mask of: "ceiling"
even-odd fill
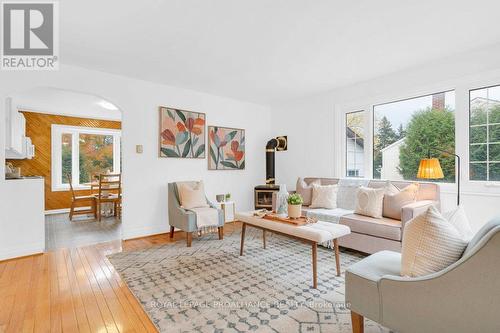
[[[265,104],[312,94],[367,80],[456,54],[500,43],[500,0],[459,1],[455,0],[428,1],[374,0],[345,1],[305,0],[175,0],[123,1],[71,0],[60,2],[61,60],[65,63],[219,95]]]
[[[10,96],[16,109],[35,112],[87,118],[115,120],[121,120],[121,111],[112,103],[98,96],[54,88],[48,87],[37,87],[29,90],[19,92]]]

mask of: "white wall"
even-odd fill
[[[124,200],[123,207],[123,238],[130,238],[168,231],[167,202],[167,183],[180,180],[204,179],[208,195],[212,198],[218,193],[231,193],[239,210],[253,208],[253,187],[265,181],[265,155],[264,148],[271,131],[269,108],[263,106],[211,95],[89,70],[71,66],[62,66],[58,72],[2,72],[0,78],[0,98],[1,102],[0,127],[0,160],[4,160],[4,134],[5,118],[3,100],[9,95],[39,86],[47,86],[92,94],[103,98],[113,103],[123,111],[122,123]],[[161,105],[207,113],[207,125],[215,125],[242,128],[246,129],[246,170],[236,171],[207,171],[207,159],[171,159],[158,157],[158,137],[159,119],[158,108]],[[0,177],[0,199],[2,211],[8,209],[10,202],[3,177]],[[135,144],[143,144],[144,154],[135,154]],[[0,222],[0,232],[4,232],[7,222],[2,216]],[[23,241],[23,234],[6,236]],[[4,166],[1,162],[0,175],[4,173]]]
[[[457,153],[464,158],[468,155],[467,141],[468,135],[468,89],[500,84],[500,45],[489,48],[462,54],[457,56],[362,83],[294,101],[271,105],[274,135],[288,135],[289,143],[287,152],[276,154],[276,175],[277,183],[286,183],[289,189],[294,189],[297,177],[313,176],[338,177],[344,176],[345,128],[345,112],[371,109],[372,105],[451,89],[455,89],[457,94],[456,113],[456,124],[462,131],[456,134]],[[490,187],[480,183],[469,182],[467,166],[465,162],[462,171],[462,202],[476,229],[496,215],[500,215],[500,187]],[[447,184],[442,187],[443,210],[451,209],[455,204],[456,198],[455,185]],[[365,139],[365,149],[371,149],[371,132]],[[368,158],[365,165],[365,170],[371,170],[371,162]],[[371,123],[368,118],[367,127],[371,131]]]

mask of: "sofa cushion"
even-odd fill
[[[401,221],[388,218],[375,218],[357,214],[350,214],[342,217],[341,216],[340,223],[349,226],[353,232],[399,241],[402,239],[402,226]]]
[[[361,186],[358,189],[356,197],[355,213],[367,216],[378,218],[382,218],[383,208],[383,201],[386,188],[372,188]]]
[[[302,196],[303,200],[303,205],[308,206],[310,205],[312,201],[313,185],[320,185],[321,181],[318,179],[314,180],[308,184],[302,178],[298,178],[296,186],[296,193],[300,194]]]
[[[402,211],[402,207],[411,203],[415,201],[418,192],[419,186],[417,183],[413,183],[401,190],[395,186],[391,184],[387,193],[385,193],[383,203],[383,216],[394,219],[401,220]]]
[[[313,184],[312,200],[310,208],[323,208],[332,209],[336,208],[337,196],[338,185],[325,185],[325,186]]]

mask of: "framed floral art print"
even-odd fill
[[[205,158],[205,125],[206,117],[204,113],[195,112],[165,107],[160,107],[159,152],[159,157],[186,158]]]
[[[210,170],[241,170],[245,169],[245,130],[243,129],[230,128],[213,126],[208,126],[208,139],[209,145],[208,168]]]

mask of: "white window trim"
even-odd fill
[[[120,168],[121,130],[114,129],[61,125],[52,124],[51,129],[51,147],[52,151],[51,156],[51,188],[53,192],[58,191],[69,191],[70,189],[69,184],[62,184],[62,151],[61,142],[62,134],[72,134],[72,178],[73,188],[76,190],[83,190],[90,189],[90,186],[79,185],[80,172],[79,167],[79,134],[86,134],[109,135],[113,135],[113,172],[119,172]]]

